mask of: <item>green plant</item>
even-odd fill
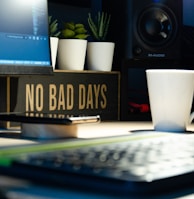
[[[60,31],[58,29],[58,23],[57,19],[53,20],[52,21],[52,16],[50,16],[48,17],[49,27],[49,35],[52,37],[58,37],[60,35]]]
[[[91,13],[88,14],[88,24],[92,34],[95,40],[100,41],[105,41],[107,38],[108,31],[110,23],[111,15],[103,12],[98,12],[98,13],[93,19]]]
[[[61,32],[61,37],[65,39],[86,39],[89,35],[88,36],[87,31],[84,25],[80,23],[68,22],[66,23],[64,23],[64,28]]]

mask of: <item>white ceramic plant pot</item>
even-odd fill
[[[51,54],[51,58],[53,69],[55,69],[56,61],[57,54],[58,48],[58,43],[59,39],[56,37],[50,37],[50,42]]]
[[[77,39],[61,39],[59,40],[58,53],[58,65],[59,69],[64,70],[83,70],[84,68],[86,54],[87,44],[87,40]]]
[[[112,70],[112,66],[114,53],[115,43],[111,42],[88,42],[87,51],[87,62],[88,68],[89,70],[104,71],[110,71]]]

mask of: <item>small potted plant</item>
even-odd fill
[[[64,23],[64,27],[61,31],[59,43],[58,58],[58,63],[59,69],[68,70],[82,70],[84,69],[86,53],[87,45],[87,38],[88,36],[87,31],[84,25],[85,24],[70,22],[66,22],[68,23]]]
[[[52,64],[53,68],[55,68],[56,62],[57,53],[58,49],[58,44],[60,32],[58,29],[58,21],[57,19],[53,19],[52,16],[49,16],[48,20],[49,24],[49,30],[50,42],[51,52],[51,56]]]
[[[107,37],[109,29],[111,17],[111,15],[107,13],[101,12],[97,12],[99,13],[95,16],[93,18],[91,13],[88,14],[88,23],[93,40],[94,41],[88,42],[87,51],[87,61],[88,69],[90,70],[111,71],[112,69],[112,65],[114,52],[115,44],[114,42],[109,42],[107,41]]]

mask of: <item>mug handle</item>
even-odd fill
[[[193,120],[194,118],[194,113],[193,111],[190,115],[190,122],[189,120],[190,124]]]

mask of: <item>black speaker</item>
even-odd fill
[[[182,0],[133,0],[127,0],[126,13],[126,25],[127,29],[126,42],[126,59],[152,59],[156,58],[167,59],[179,59],[181,50],[181,40],[182,18]]]

